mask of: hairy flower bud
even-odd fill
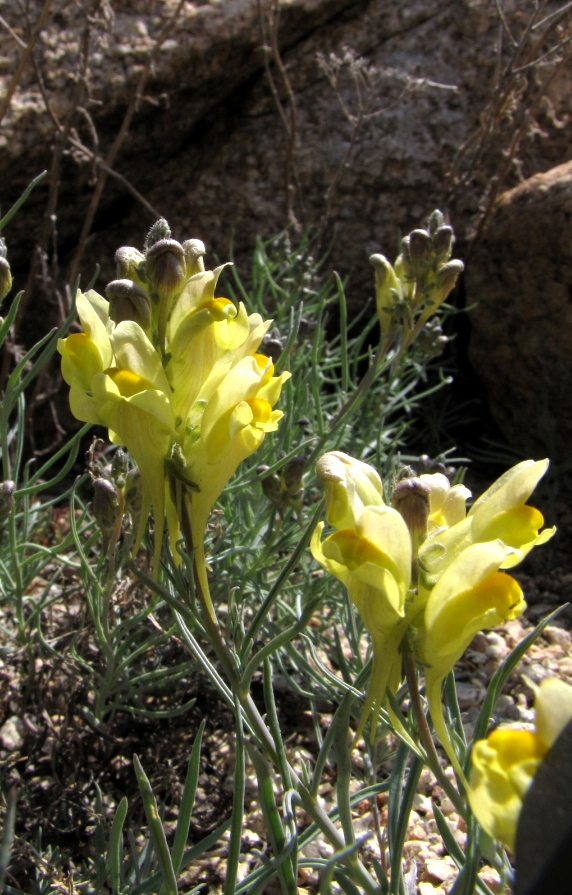
[[[135,467],[128,472],[125,483],[125,502],[127,510],[133,515],[137,515],[141,512],[142,506],[142,493],[141,474],[139,468]]]
[[[205,271],[203,258],[206,253],[206,249],[204,243],[198,239],[189,239],[182,243],[185,256],[187,273],[189,277]]]
[[[437,209],[430,215],[427,227],[428,232],[431,237],[434,237],[436,233],[442,226],[444,222],[444,216],[440,210]]]
[[[450,256],[454,239],[453,229],[449,226],[441,226],[436,232],[432,239],[433,245],[433,249],[437,263],[440,264],[446,262]]]
[[[136,282],[140,282],[140,274],[142,270],[142,264],[144,261],[144,255],[134,247],[121,247],[116,252],[114,258],[116,265],[116,274],[118,279],[122,279],[127,278]]]
[[[106,295],[109,301],[109,317],[117,324],[127,320],[131,320],[139,324],[143,330],[148,331],[151,325],[151,307],[149,299],[145,291],[129,279],[118,279],[109,283],[106,289]]]
[[[441,267],[436,274],[434,286],[429,297],[427,304],[432,310],[436,310],[448,296],[454,287],[460,273],[464,270],[464,266],[463,262],[457,259],[448,262]]]
[[[168,223],[164,218],[161,218],[152,225],[146,238],[144,245],[146,252],[159,241],[165,239],[169,239],[171,236],[171,230]]]
[[[185,252],[180,243],[172,239],[161,239],[153,244],[146,252],[145,263],[145,273],[150,287],[160,300],[169,302],[179,294],[187,279],[185,267]]]
[[[422,264],[426,266],[430,263],[432,251],[432,243],[429,235],[425,230],[419,229],[415,229],[409,235],[409,255],[413,264],[418,265]]]
[[[412,580],[417,581],[417,554],[420,546],[426,538],[428,527],[430,486],[417,476],[413,476],[401,479],[392,491],[392,507],[398,511],[405,521],[410,533],[413,551],[412,556]]]
[[[117,491],[113,484],[108,479],[98,478],[93,482],[94,491],[94,495],[92,503],[92,508],[93,514],[101,529],[104,541],[104,550],[106,550],[113,530],[118,520],[120,511],[119,504],[119,499]]]

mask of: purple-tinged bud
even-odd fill
[[[141,511],[142,505],[142,493],[141,474],[139,468],[135,467],[128,472],[125,483],[125,502],[127,510],[136,517]]]
[[[449,226],[441,226],[436,232],[432,239],[435,256],[438,265],[448,261],[450,257],[454,240],[454,236],[453,229]]]
[[[93,483],[94,491],[94,495],[92,503],[92,508],[93,514],[101,529],[104,541],[104,550],[106,550],[112,533],[118,521],[120,512],[119,501],[117,490],[109,480],[101,478],[97,478]]]
[[[153,244],[146,254],[145,263],[145,274],[151,290],[158,296],[161,301],[171,302],[181,291],[188,278],[186,274],[185,253],[180,243],[172,239],[161,239]]]
[[[283,485],[279,477],[276,473],[266,474],[269,469],[268,465],[260,465],[257,469],[257,473],[261,479],[261,484],[263,492],[267,499],[275,506],[281,508],[284,503],[285,494]]]
[[[412,580],[417,582],[417,556],[419,548],[426,538],[428,529],[430,487],[417,476],[405,478],[398,482],[392,493],[392,507],[398,511],[405,521],[410,533],[412,544]]]
[[[109,301],[109,316],[116,324],[130,320],[139,324],[143,330],[148,331],[151,326],[151,308],[150,301],[145,291],[129,279],[118,279],[109,283],[106,289],[106,295]]]
[[[285,488],[290,497],[295,496],[303,487],[303,476],[306,460],[305,456],[298,455],[289,459],[282,469],[280,475]]]
[[[421,264],[427,266],[430,262],[432,253],[432,242],[428,233],[424,230],[420,229],[415,229],[409,235],[409,255],[412,263],[416,266]]]

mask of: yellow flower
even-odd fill
[[[394,693],[401,679],[401,658],[399,649],[404,633],[405,601],[410,585],[412,548],[408,529],[401,515],[390,506],[364,506],[351,528],[338,530],[322,541],[323,522],[316,527],[311,542],[311,550],[314,557],[325,569],[343,582],[371,637],[373,653],[372,673],[364,707],[356,736],[360,735],[373,708],[372,739],[375,734],[376,720],[388,687]]]
[[[422,622],[417,630],[414,645],[417,657],[424,666],[427,699],[434,726],[453,765],[461,776],[462,773],[450,740],[443,714],[441,698],[441,686],[445,677],[462,655],[475,635],[484,628],[490,628],[521,615],[526,606],[521,589],[516,580],[504,572],[499,571],[505,561],[508,549],[501,540],[470,545],[445,570],[432,590],[425,595],[426,603]]]
[[[159,560],[165,516],[174,555],[183,512],[189,515],[196,561],[208,604],[209,600],[204,555],[204,536],[207,518],[218,496],[240,462],[260,446],[267,432],[275,430],[283,412],[274,409],[288,372],[275,376],[272,361],[257,350],[271,323],[256,314],[248,315],[242,302],[237,309],[229,299],[214,296],[222,266],[206,272],[203,265],[204,245],[196,239],[180,244],[171,238],[167,221],[161,220],[150,230],[144,254],[126,246],[116,253],[118,279],[108,285],[109,302],[93,291],[77,296],[77,310],[84,330],[59,341],[63,377],[70,386],[70,406],[76,418],[108,427],[111,441],[126,446],[140,469],[142,504],[136,546],[140,543],[151,508],[155,517],[155,568]]]
[[[291,376],[287,371],[274,377],[274,367],[269,357],[259,354],[237,358],[227,367],[225,376],[220,379],[220,368],[214,367],[212,377],[207,379],[186,419],[183,449],[187,477],[197,485],[198,491],[187,496],[198,569],[204,568],[204,535],[207,519],[215,502],[240,463],[254,452],[262,443],[267,432],[276,431],[283,412],[273,409],[279,397],[283,383]],[[206,574],[202,578],[203,589],[207,595]]]
[[[326,505],[326,518],[329,524],[339,530],[354,527],[360,513],[365,506],[383,506],[383,487],[380,477],[371,466],[340,451],[333,451],[323,455],[316,464],[316,472],[319,480],[324,488]]]
[[[466,516],[466,500],[471,497],[471,492],[462,484],[451,486],[448,477],[441,473],[423,474],[419,477],[429,488],[429,505],[428,534],[431,535],[435,531],[450,527],[464,520]]]
[[[471,755],[472,763],[468,796],[472,811],[481,825],[489,835],[514,849],[518,822],[524,798],[544,757],[572,716],[572,687],[555,678],[545,678],[536,689],[535,707],[536,711],[536,732],[506,727],[500,727],[474,744]]]
[[[428,587],[436,581],[444,569],[464,550],[473,544],[501,539],[508,549],[501,568],[510,568],[519,563],[535,545],[543,544],[553,536],[556,527],[541,530],[544,520],[542,514],[536,509],[525,504],[548,467],[548,460],[537,461],[527,460],[518,464],[503,475],[476,501],[465,518],[445,529],[436,528],[428,537],[419,552],[420,573],[424,573],[425,582]]]
[[[175,420],[171,403],[171,390],[163,369],[160,357],[140,326],[132,321],[125,321],[115,326],[109,318],[109,303],[92,290],[85,296],[78,294],[77,305],[84,332],[71,335],[57,345],[62,357],[62,372],[70,387],[70,404],[73,414],[80,420],[106,426],[112,443],[126,446],[141,471],[142,499],[141,521],[136,536],[135,550],[141,541],[151,508],[155,515],[155,561],[157,566],[161,548],[164,515],[173,516],[167,494],[163,466],[175,436]]]

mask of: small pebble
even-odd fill
[[[23,730],[23,724],[20,718],[16,716],[10,716],[0,729],[0,742],[3,748],[9,751],[17,751],[21,749],[24,743]]]

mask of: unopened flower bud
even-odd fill
[[[116,265],[116,274],[118,279],[123,279],[127,278],[136,282],[140,282],[140,275],[143,269],[144,255],[134,247],[121,247],[116,252],[114,258]]]
[[[125,483],[125,502],[127,510],[133,515],[137,516],[141,512],[142,504],[142,495],[141,474],[139,468],[135,467],[128,472]]]
[[[409,530],[413,547],[412,560],[412,580],[417,581],[417,555],[419,548],[427,536],[428,527],[430,486],[416,476],[401,479],[397,484],[392,492],[392,507],[398,511],[405,521]]]
[[[12,287],[12,278],[10,266],[6,258],[0,256],[0,302],[4,299]]]
[[[0,301],[2,301],[9,292],[12,286],[12,278],[10,266],[7,260],[7,249],[5,240],[0,236]]]
[[[106,295],[109,301],[109,316],[116,324],[130,320],[139,324],[143,330],[148,331],[151,325],[151,307],[149,299],[145,291],[129,279],[117,279],[108,284],[106,288]]]
[[[192,276],[205,270],[203,257],[206,253],[206,249],[204,243],[198,239],[189,239],[182,244],[186,260],[186,269],[188,277]]]
[[[5,480],[0,487],[0,525],[4,524],[8,518],[13,508],[14,500],[15,483],[10,480]]]
[[[401,286],[394,269],[386,257],[380,254],[373,254],[369,260],[374,268],[375,276],[376,306],[382,335],[385,336],[390,330],[393,318],[393,309],[401,294]]]
[[[326,516],[328,523],[339,530],[355,528],[360,514],[365,506],[383,506],[383,486],[379,476],[373,467],[342,452],[334,451],[323,455],[316,464],[316,471],[318,478],[324,489],[326,502]]]
[[[453,229],[449,226],[441,226],[436,232],[433,237],[433,250],[435,254],[435,258],[438,264],[442,264],[448,260],[451,254],[454,237]]]
[[[111,477],[117,486],[121,488],[125,486],[125,480],[129,471],[129,461],[127,453],[122,448],[118,448],[114,454],[111,465]]]
[[[413,264],[416,266],[420,264],[427,265],[430,263],[432,252],[432,243],[429,235],[425,230],[419,229],[415,229],[409,235],[409,256]]]
[[[283,349],[283,344],[279,339],[268,336],[263,339],[259,350],[264,354],[271,357],[273,363],[276,363]]]
[[[104,550],[106,550],[112,533],[118,520],[120,511],[118,494],[116,489],[112,483],[106,479],[98,478],[93,482],[94,490],[94,495],[92,503],[92,508],[93,514],[101,529],[104,541]]]
[[[396,261],[394,267],[396,274],[400,279],[408,281],[413,281],[415,277],[415,272],[410,253],[410,240],[408,235],[401,240],[401,252]]]
[[[459,275],[464,270],[464,263],[457,259],[448,262],[441,267],[436,274],[434,286],[429,296],[427,306],[434,310],[438,308],[451,292],[455,285]]]
[[[428,232],[431,237],[434,237],[438,230],[442,227],[444,220],[444,216],[440,210],[436,209],[430,216],[427,227]]]
[[[179,294],[187,279],[185,268],[185,253],[180,243],[172,239],[161,239],[153,244],[146,254],[145,263],[145,273],[150,287],[161,300],[169,302]]]
[[[303,476],[306,459],[303,455],[297,455],[289,460],[285,465],[281,471],[281,477],[287,492],[291,497],[303,487]]]
[[[269,469],[268,465],[262,465],[257,468],[257,472],[261,479],[261,485],[263,492],[266,497],[274,506],[281,507],[284,499],[284,490],[279,477],[276,473],[266,474]]]
[[[285,465],[281,471],[281,480],[283,484],[288,502],[296,514],[299,522],[302,526],[302,511],[304,496],[304,491],[303,476],[306,459],[303,455],[299,455],[290,459]]]
[[[165,239],[169,239],[171,236],[171,230],[167,221],[163,218],[161,218],[152,225],[146,238],[144,246],[146,252],[159,241]]]

